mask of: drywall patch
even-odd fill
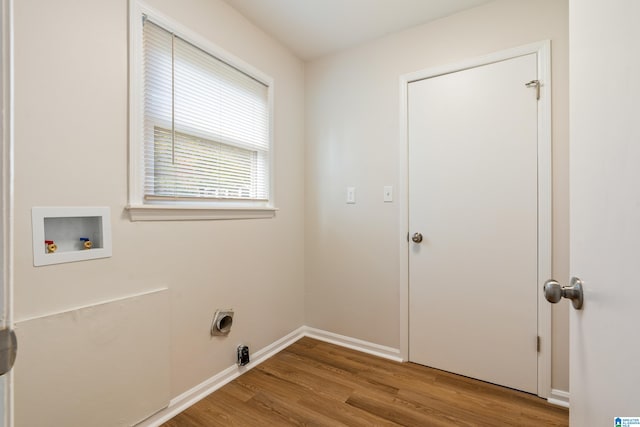
[[[15,366],[15,427],[42,425],[86,425],[99,426],[132,425],[167,406],[169,402],[169,318],[165,314],[170,311],[167,289],[16,323],[16,331],[20,345],[20,353]]]

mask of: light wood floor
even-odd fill
[[[568,426],[568,410],[551,405],[535,396],[411,363],[397,363],[308,338],[303,338],[265,362],[231,382],[166,423],[165,427],[204,426],[286,426],[291,425],[354,426]]]

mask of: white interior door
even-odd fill
[[[640,425],[640,326],[639,315],[640,289],[639,275],[640,257],[640,127],[638,123],[640,94],[638,42],[640,38],[640,3],[636,0],[579,0],[570,2],[570,80],[571,138],[570,142],[571,236],[571,274],[583,279],[585,292],[584,306],[581,311],[570,310],[570,383],[571,403],[570,422],[572,426],[615,426],[615,417],[636,417],[632,424],[621,420],[620,425]]]
[[[409,234],[422,233],[422,243],[409,242],[409,359],[414,362],[529,392],[537,393],[538,197],[537,101],[535,88],[526,88],[524,83],[537,78],[537,54],[531,54],[409,83],[408,90],[409,190]]]

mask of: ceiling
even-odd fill
[[[486,3],[492,0],[224,0],[248,19],[288,47],[299,57],[306,60],[314,59],[376,38]]]

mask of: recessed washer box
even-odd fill
[[[110,207],[32,207],[33,253],[34,266],[39,266],[112,257]],[[50,248],[51,243],[56,248]]]

